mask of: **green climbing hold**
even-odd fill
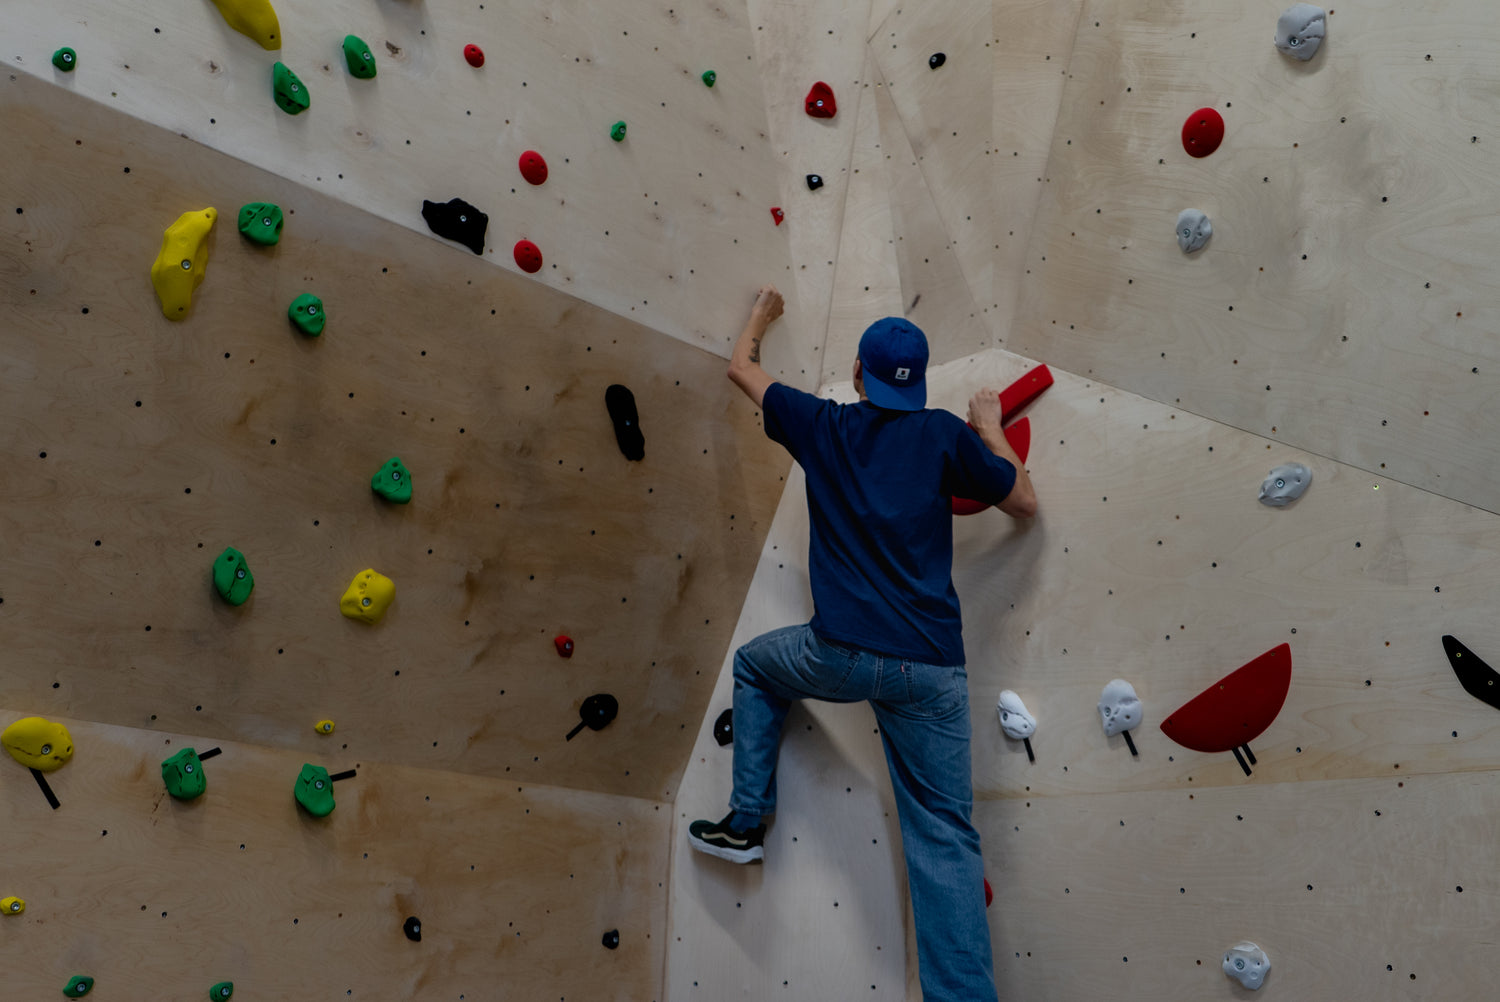
[[[209,995],[210,999],[216,1002],[222,1002],[232,997],[234,989],[233,983],[228,981],[215,984],[210,990]]]
[[[282,62],[278,61],[273,66],[273,96],[278,106],[285,112],[291,115],[296,115],[308,109],[310,105],[309,92],[298,76]]]
[[[72,976],[64,990],[64,994],[71,998],[77,998],[86,995],[94,985],[94,978],[86,976]]]
[[[206,790],[206,778],[201,761],[194,748],[188,747],[181,750],[161,763],[161,771],[167,790],[172,797],[184,800],[192,800],[202,795]]]
[[[295,298],[288,308],[288,315],[294,325],[303,333],[311,337],[317,337],[323,332],[326,322],[326,315],[321,298],[307,292]]]
[[[618,121],[611,127],[610,136],[615,142],[620,142],[624,140],[626,135],[627,127],[625,121]]]
[[[232,547],[228,547],[215,561],[213,572],[214,585],[221,597],[230,604],[236,606],[242,605],[250,596],[254,586],[254,580],[243,553]]]
[[[76,68],[77,56],[75,50],[69,47],[62,47],[55,51],[51,60],[52,64],[59,70],[63,72],[71,72]]]
[[[243,205],[239,212],[238,228],[245,237],[257,244],[268,246],[278,244],[284,223],[283,212],[276,204],[264,202],[253,202]]]
[[[712,70],[707,70],[702,75],[702,80],[705,85],[710,88],[714,87],[717,77],[716,72]]]
[[[328,772],[325,768],[308,763],[303,766],[294,788],[294,795],[297,801],[311,814],[316,817],[324,817],[331,813],[336,806],[333,795],[333,785]]]
[[[398,457],[393,457],[382,466],[373,476],[371,480],[372,491],[391,502],[401,504],[409,503],[412,495],[412,485],[410,473]]]
[[[346,36],[343,42],[343,49],[349,73],[358,79],[372,79],[378,74],[374,57],[368,45],[356,35],[351,34]]]

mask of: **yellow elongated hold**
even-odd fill
[[[330,734],[334,732],[335,728],[335,722],[329,719],[319,720],[315,725],[315,731],[320,734]]]
[[[4,916],[19,915],[25,911],[26,903],[24,900],[14,896],[0,898],[0,916]]]
[[[159,298],[164,315],[171,320],[185,319],[192,295],[206,275],[207,253],[206,239],[217,217],[217,209],[209,208],[184,213],[165,230],[161,249],[151,269],[151,280]]]
[[[71,737],[65,726],[39,717],[27,717],[16,721],[0,732],[0,745],[23,766],[45,772],[58,770],[71,759],[74,750]]]
[[[231,27],[255,41],[268,51],[281,49],[281,34],[278,17],[269,0],[214,0],[215,5]]]
[[[373,624],[378,622],[394,599],[395,589],[393,581],[371,569],[366,569],[355,576],[354,580],[341,598],[340,609],[344,616]]]

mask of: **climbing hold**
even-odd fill
[[[359,573],[341,598],[340,609],[344,616],[373,624],[379,621],[394,598],[394,581],[368,568]]]
[[[604,946],[608,949],[613,950],[617,948],[619,944],[619,934],[618,930],[611,930],[604,934],[602,941]]]
[[[329,719],[325,719],[318,721],[315,725],[315,732],[325,735],[333,733],[335,729],[335,724],[333,720]]]
[[[1013,422],[1004,427],[1004,433],[1007,441],[1016,452],[1023,464],[1028,459],[1031,434],[1029,418],[1013,421],[1014,416],[1031,403],[1053,384],[1054,378],[1046,365],[1039,365],[1025,373],[1010,385],[1000,392],[999,397],[1002,410],[1002,422]],[[969,499],[955,497],[950,500],[953,515],[971,515],[987,509],[990,505]]]
[[[806,114],[815,118],[831,119],[836,115],[837,109],[836,101],[832,89],[825,82],[819,81],[813,85],[805,99],[804,103]]]
[[[206,238],[217,216],[216,208],[185,212],[165,230],[161,249],[151,269],[151,279],[166,317],[172,321],[184,318],[190,305],[192,294],[205,278],[207,258]]]
[[[377,76],[377,66],[370,47],[358,36],[349,33],[343,41],[343,49],[349,74],[360,79],[370,79]]]
[[[39,717],[27,717],[16,721],[0,732],[0,745],[17,761],[24,766],[43,772],[55,771],[67,763],[73,755],[73,742],[65,726]]]
[[[1006,735],[1017,740],[1026,740],[1035,733],[1036,722],[1017,693],[1007,689],[1000,693],[997,706],[1001,727]]]
[[[1211,222],[1204,213],[1196,209],[1185,209],[1179,215],[1176,225],[1176,234],[1180,249],[1185,253],[1195,252],[1203,248],[1213,233]]]
[[[1310,469],[1303,464],[1294,462],[1280,465],[1272,469],[1261,485],[1258,500],[1268,506],[1283,507],[1297,500],[1310,485],[1312,477]]]
[[[541,269],[543,262],[541,252],[535,243],[524,239],[517,242],[513,249],[513,255],[518,268],[527,273],[535,273]]]
[[[250,596],[254,587],[254,579],[243,554],[233,547],[229,547],[214,561],[213,580],[215,588],[221,597],[230,604],[236,606],[242,605]]]
[[[14,896],[8,896],[0,900],[0,915],[9,916],[17,915],[24,912],[26,905],[24,900]]]
[[[225,981],[216,984],[209,989],[209,998],[215,1002],[224,1002],[232,997],[234,989],[233,982]]]
[[[984,889],[986,906],[987,908],[991,906],[993,899],[993,890],[987,878],[984,878]]]
[[[629,460],[638,461],[644,458],[644,437],[639,425],[639,419],[633,394],[627,387],[613,383],[606,391],[606,406],[610,417],[613,422],[618,446],[623,455]]]
[[[483,254],[488,215],[460,198],[454,198],[445,203],[440,203],[424,200],[422,214],[431,231],[444,238],[453,240],[464,245],[476,254]]]
[[[181,750],[161,763],[161,773],[168,792],[174,798],[185,800],[192,800],[202,795],[206,790],[206,779],[201,760],[194,748],[188,747]]]
[[[584,700],[580,709],[581,722],[567,735],[566,740],[571,740],[586,726],[593,731],[600,731],[614,719],[618,712],[618,703],[615,697],[606,693],[591,695]]]
[[[564,658],[571,658],[574,651],[574,643],[572,639],[565,635],[559,635],[554,638],[554,644],[558,654]]]
[[[701,76],[702,81],[707,87],[711,88],[715,86],[717,75],[715,71],[711,70],[706,70]]]
[[[336,805],[333,794],[333,783],[326,769],[306,762],[302,767],[294,787],[294,797],[313,817],[325,817],[334,810]]]
[[[75,998],[84,996],[91,990],[95,983],[92,977],[74,975],[69,981],[63,990],[65,995]]]
[[[519,163],[520,172],[525,180],[532,185],[541,185],[548,179],[548,168],[544,159],[537,151],[527,150],[520,156]]]
[[[406,937],[413,942],[421,942],[421,925],[420,921],[417,917],[413,916],[406,919],[403,926],[403,931]]]
[[[276,204],[263,202],[253,202],[242,206],[239,212],[238,223],[239,231],[252,242],[262,245],[276,245],[279,241],[284,222],[283,212]]]
[[[1450,635],[1443,635],[1442,642],[1446,655],[1463,688],[1472,696],[1500,710],[1500,675],[1456,638]]]
[[[1224,137],[1225,131],[1225,124],[1221,115],[1212,108],[1202,108],[1192,114],[1185,123],[1182,130],[1182,142],[1189,155],[1198,158],[1207,157],[1218,149]]]
[[[731,745],[733,741],[732,708],[726,708],[718,717],[713,726],[713,734],[717,742],[721,747]]]
[[[372,476],[371,483],[372,491],[393,503],[405,504],[410,502],[412,494],[412,482],[410,473],[398,456],[389,460]]]
[[[278,61],[273,66],[273,96],[278,106],[289,115],[297,115],[310,107],[310,95],[305,85],[295,73],[282,62]]]
[[[785,217],[784,212],[780,207],[771,207],[770,212],[776,226],[780,226]]]
[[[944,65],[946,61],[946,55],[941,52],[935,52],[929,59],[929,65],[930,69],[935,70]]]
[[[320,336],[326,324],[326,315],[321,298],[311,293],[303,293],[293,300],[288,309],[288,316],[292,323],[304,334],[311,337]]]
[[[1271,968],[1271,963],[1264,950],[1252,942],[1244,941],[1233,946],[1225,953],[1222,965],[1225,974],[1236,980],[1246,989],[1257,990],[1264,984],[1264,980]]]
[[[279,20],[269,0],[214,0],[215,4],[230,27],[255,41],[268,51],[281,48]]]
[[[482,67],[485,61],[485,57],[481,47],[471,43],[464,46],[463,53],[464,57],[468,64],[476,68]]]
[[[824,180],[819,174],[808,174],[806,177],[806,183],[809,190],[817,190],[824,185]]]
[[[1280,16],[1273,41],[1279,51],[1302,61],[1310,60],[1315,56],[1325,38],[1326,30],[1326,12],[1320,7],[1306,3],[1296,3]]]
[[[1123,679],[1114,679],[1104,687],[1098,705],[1102,726],[1107,736],[1113,736],[1138,727],[1142,717],[1142,704],[1132,685]]]
[[[622,120],[615,123],[610,130],[610,135],[611,139],[618,143],[623,141],[626,137],[627,127],[626,123]]]
[[[71,72],[75,69],[77,57],[75,50],[69,47],[62,47],[54,52],[51,61],[56,68],[63,72]]]
[[[1232,751],[1245,774],[1249,776],[1256,759],[1248,747],[1277,717],[1289,690],[1292,668],[1289,644],[1281,644],[1222,678],[1168,716],[1159,727],[1170,739],[1187,748],[1207,753]]]

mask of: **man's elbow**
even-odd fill
[[[1036,515],[1038,507],[1037,500],[1034,492],[1028,488],[1017,487],[998,507],[1004,512],[1011,517],[1019,519],[1029,519]]]

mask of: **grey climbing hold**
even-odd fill
[[[1139,727],[1142,717],[1142,704],[1132,685],[1123,679],[1114,679],[1104,687],[1098,705],[1102,725],[1107,736],[1113,736]]]
[[[1184,253],[1191,253],[1202,249],[1207,243],[1213,232],[1212,223],[1202,211],[1195,209],[1185,209],[1179,215],[1176,225],[1177,240],[1180,248]]]
[[[1279,17],[1274,42],[1278,50],[1301,61],[1311,60],[1315,56],[1325,38],[1326,30],[1326,12],[1320,7],[1306,3],[1296,3]]]
[[[1036,722],[1017,693],[1008,689],[1000,693],[997,706],[1001,727],[1007,736],[1017,740],[1024,740],[1035,734]]]
[[[1222,965],[1224,972],[1230,977],[1236,980],[1246,989],[1259,990],[1271,968],[1271,963],[1265,951],[1253,942],[1241,941],[1226,951]]]
[[[1263,504],[1274,507],[1283,507],[1299,499],[1311,483],[1312,474],[1309,468],[1302,464],[1294,462],[1280,465],[1271,470],[1261,486],[1258,499]]]

